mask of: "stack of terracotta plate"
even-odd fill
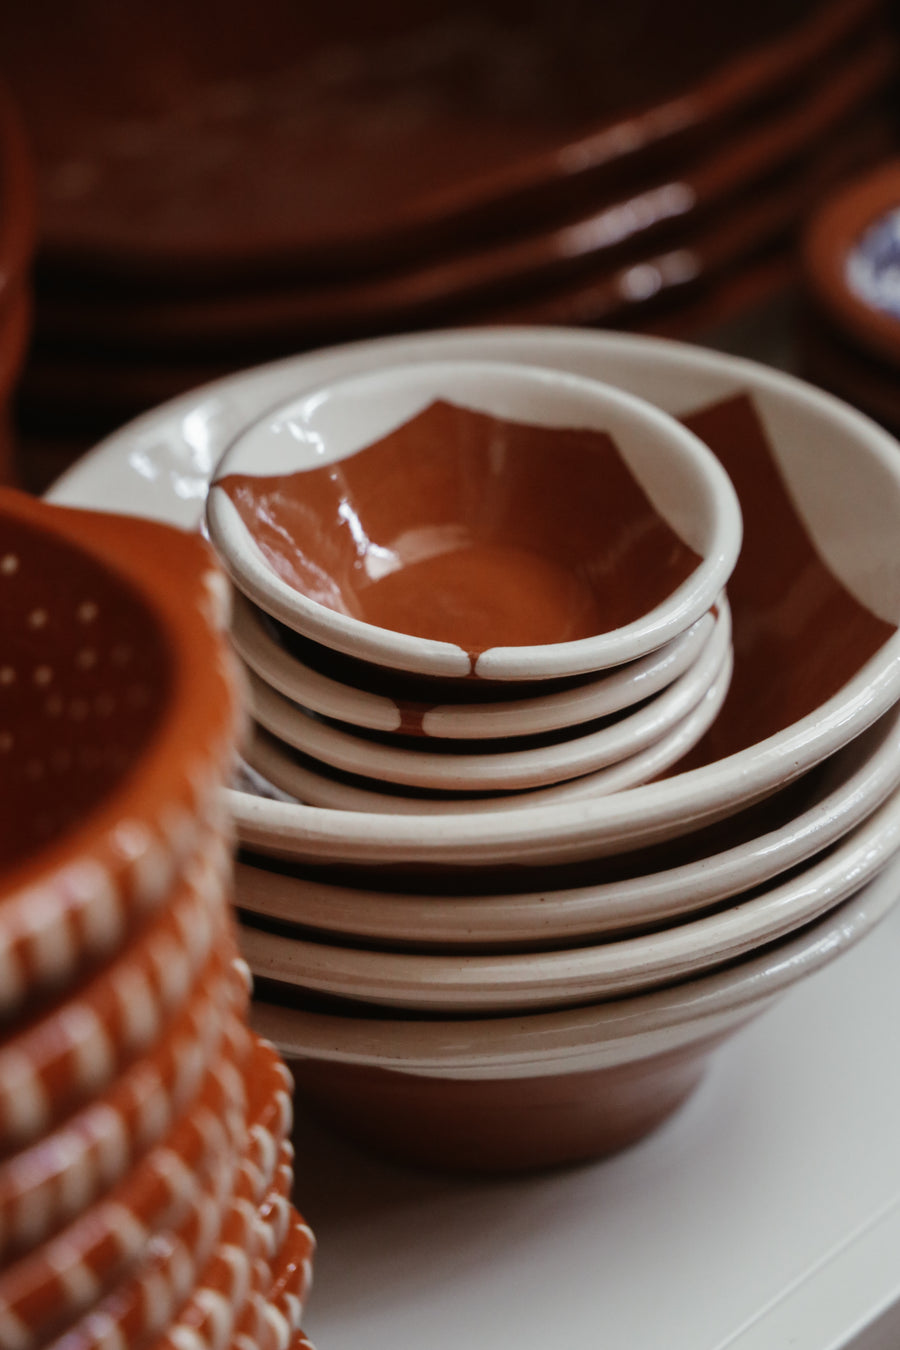
[[[234,944],[228,831],[219,786],[229,770],[236,728],[235,695],[222,643],[223,585],[202,544],[163,526],[52,508],[7,491],[0,501],[0,602],[4,640],[0,678],[0,1215],[0,1340],[11,1348],[45,1344],[122,1347],[245,1344],[274,1349],[294,1344],[310,1271],[312,1235],[292,1206],[291,1082],[275,1050],[247,1029],[248,978]]]
[[[369,447],[346,444],[334,459],[332,437],[348,388],[369,401],[369,433],[388,437],[378,390],[395,390],[396,371],[477,364],[485,385],[503,384],[511,363],[543,369],[550,384],[588,375],[676,416],[720,459],[738,492],[745,534],[728,586],[735,670],[725,702],[700,742],[662,777],[635,787],[571,801],[410,804],[370,780],[367,800],[317,805],[305,792],[255,780],[228,794],[244,852],[237,886],[242,949],[257,979],[257,1022],[293,1060],[299,1091],[325,1117],[405,1158],[484,1168],[521,1167],[590,1156],[632,1141],[664,1118],[696,1086],[715,1046],[775,996],[859,939],[896,900],[900,849],[900,575],[894,543],[900,518],[900,455],[887,432],[810,386],[752,365],[667,341],[580,331],[500,329],[386,339],[302,358],[230,381],[144,419],[97,452],[94,492],[126,492],[151,473],[154,511],[194,520],[209,472],[197,464],[198,437],[211,465],[226,446],[256,445],[256,484],[272,490],[258,515],[281,539],[319,537],[322,550],[290,570],[290,549],[259,550],[263,566],[277,570],[322,632],[355,633],[369,644],[441,653],[475,689],[517,651],[467,643],[390,629],[351,607],[386,578],[427,596],[439,623],[454,570],[443,563],[470,550],[490,598],[503,571],[477,534],[507,496],[447,489],[419,500],[420,516],[382,534],[380,513],[362,509]],[[559,447],[573,433],[550,420],[551,460],[558,472],[542,483],[527,537],[494,539],[501,553],[526,552],[531,579],[541,570],[541,521],[552,517],[572,468]],[[219,530],[254,471],[234,460],[209,497],[209,516],[230,566],[234,536]],[[373,494],[388,514],[407,479],[402,473],[375,472]],[[571,645],[550,635],[523,654],[549,662]],[[507,596],[507,610],[528,612],[538,588],[532,582]],[[315,460],[309,492],[289,493],[302,456]],[[423,442],[416,453],[444,468],[455,457]],[[491,466],[502,479],[510,461],[498,436]],[[383,740],[369,739],[372,766],[391,757]],[[466,496],[468,531],[447,505]],[[429,587],[415,583],[430,560],[438,562]],[[670,518],[675,531],[690,529],[690,513]],[[310,512],[320,495],[331,501],[330,512]],[[79,479],[91,492],[90,464]]]
[[[809,376],[896,431],[900,430],[900,182],[900,161],[892,160],[841,189],[815,213],[804,241],[805,284],[808,307],[804,320],[802,354]]]
[[[15,386],[24,363],[31,319],[30,267],[35,240],[35,205],[31,166],[19,114],[4,87],[0,85],[0,484],[9,482],[13,475],[12,403]]]
[[[129,6],[127,20],[109,0],[80,5],[77,34],[52,6],[11,7],[0,23],[1,57],[24,105],[39,161],[42,241],[38,341],[25,392],[26,426],[64,438],[106,430],[127,414],[241,364],[358,336],[450,323],[508,320],[690,327],[752,302],[784,277],[791,234],[813,201],[835,181],[884,152],[891,133],[884,98],[897,63],[882,0],[805,0],[737,7],[695,0],[687,10],[656,0],[621,6],[492,3],[464,8],[448,0],[423,12],[402,0],[372,8],[349,1],[315,9],[266,0],[248,35],[244,7],[209,3]]]

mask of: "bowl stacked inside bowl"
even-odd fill
[[[230,832],[221,802],[221,784],[230,771],[237,721],[235,690],[221,630],[227,607],[222,578],[201,542],[156,523],[54,508],[5,491],[0,497],[0,611],[4,636],[0,672],[0,1293],[4,1345],[134,1346],[165,1344],[287,1346],[297,1335],[312,1259],[312,1235],[292,1206],[291,1082],[275,1050],[246,1026],[249,983],[235,944],[231,912]]]
[[[238,883],[243,948],[264,996],[256,1015],[293,1059],[305,1095],[349,1130],[426,1161],[491,1167],[522,1166],[591,1155],[634,1139],[664,1117],[698,1080],[713,1044],[777,993],[863,934],[894,899],[900,820],[898,734],[900,576],[892,544],[900,514],[900,461],[892,438],[836,401],[773,371],[673,344],[544,330],[498,331],[379,342],[296,363],[300,408],[351,375],[369,398],[399,361],[479,360],[500,382],[510,361],[599,378],[674,413],[719,456],[736,488],[743,518],[742,547],[708,644],[730,609],[735,669],[726,697],[704,735],[680,762],[637,786],[555,801],[545,787],[479,800],[400,799],[372,778],[379,755],[394,765],[419,742],[333,729],[342,708],[386,709],[396,698],[310,653],[329,624],[298,641],[285,630],[299,605],[263,616],[242,605],[236,636],[258,673],[254,703],[276,730],[258,734],[251,752],[256,787],[230,793],[244,852]],[[264,567],[233,496],[236,464],[226,459],[209,501],[210,528],[246,595],[264,603],[245,581]],[[369,783],[341,779],[283,742],[303,718],[326,727],[332,743],[363,745]],[[466,699],[439,705],[455,718],[498,715],[497,682],[480,711],[479,682],[517,648],[482,649],[473,664],[458,645],[459,687],[476,690],[473,714]],[[234,453],[283,426],[296,446],[303,441],[299,422],[275,412],[237,440]],[[385,546],[358,510],[335,516],[335,527]],[[343,682],[345,703],[300,707],[301,687],[330,691]],[[331,462],[323,439],[322,460],[333,485],[354,478],[345,460]],[[401,490],[380,465],[373,479],[390,498]],[[333,625],[343,631],[372,628],[344,612]],[[331,796],[317,799],[314,783],[328,777]],[[299,492],[298,518],[317,494]]]
[[[730,675],[730,623],[723,591],[740,543],[740,518],[733,490],[721,466],[696,437],[659,411],[595,383],[546,371],[458,362],[411,365],[335,384],[270,415],[241,435],[221,464],[209,501],[208,528],[243,595],[234,633],[250,671],[251,699],[258,730],[249,763],[284,789],[321,804],[387,811],[488,810],[596,795],[651,778],[697,742],[723,699]]]

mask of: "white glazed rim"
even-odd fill
[[[412,749],[370,740],[348,729],[310,718],[304,710],[249,671],[250,711],[257,722],[278,739],[327,766],[342,772],[407,787],[456,791],[511,791],[548,785],[589,774],[637,754],[673,731],[696,707],[717,680],[731,642],[730,611],[724,598],[720,600],[720,617],[697,660],[665,690],[611,726],[569,737],[546,746],[447,753],[432,749],[427,741]]]
[[[860,758],[858,741],[838,752],[833,767],[840,777],[796,816],[776,828],[723,851],[658,872],[566,889],[497,894],[410,894],[354,889],[269,871],[250,862],[237,864],[236,904],[252,913],[320,932],[366,941],[433,943],[463,949],[466,944],[561,942],[671,920],[699,912],[739,892],[757,887],[823,851],[863,821],[900,785],[900,706],[881,724],[875,746]],[[248,873],[276,897],[274,908],[261,903],[247,905],[240,878]]]
[[[424,954],[338,946],[249,927],[242,929],[241,950],[255,974],[268,975],[319,993],[427,1012],[512,1011],[618,996],[689,976],[697,971],[740,957],[754,947],[777,940],[839,904],[880,871],[900,850],[900,792],[896,791],[823,858],[814,858],[800,873],[755,896],[737,897],[723,910],[650,933],[560,950],[482,955]],[[298,979],[277,969],[292,951],[300,963]]]
[[[690,667],[699,656],[720,619],[712,609],[686,631],[652,654],[574,688],[519,699],[436,705],[423,715],[423,740],[483,739],[543,734],[623,711],[665,689]],[[400,733],[402,701],[351,686],[319,672],[288,652],[267,630],[263,613],[237,592],[233,609],[232,641],[240,657],[261,679],[286,697],[321,715],[353,727]]]
[[[306,1058],[442,1077],[507,1077],[545,1075],[603,1067],[633,1061],[703,1039],[749,1019],[791,986],[819,970],[861,940],[895,906],[900,882],[900,857],[895,857],[882,872],[824,917],[791,936],[728,967],[655,991],[574,1008],[501,1017],[423,1020],[416,1017],[359,1018],[308,1011],[259,1002],[253,1008],[255,1029],[275,1041],[285,1058]]]
[[[651,369],[663,402],[680,412],[741,393],[783,401],[842,433],[861,453],[875,457],[896,479],[899,474],[897,441],[871,420],[830,395],[791,376],[748,360],[673,341],[631,334],[559,328],[519,327],[450,330],[358,342],[272,363],[188,393],[140,417],[96,447],[53,486],[52,501],[127,512],[139,502],[144,513],[191,528],[197,526],[217,453],[216,427],[224,424],[223,449],[235,428],[307,381],[308,389],[348,372],[441,354],[540,363],[567,370],[626,364],[627,371],[615,371],[616,380],[641,382]],[[813,766],[875,721],[900,696],[900,635],[892,636],[831,699],[781,732],[713,764],[604,799],[568,806],[442,820],[438,830],[430,818],[384,817],[275,802],[232,791],[227,795],[243,841],[264,851],[323,861],[441,863],[568,860],[606,854],[657,840],[723,816],[740,804],[749,804]],[[705,394],[685,400],[683,390],[693,376],[714,386]]]
[[[454,644],[416,637],[372,625],[319,604],[284,582],[269,566],[227,494],[213,482],[207,502],[207,524],[211,540],[237,588],[263,610],[302,635],[351,657],[402,671],[441,677],[464,677],[472,673],[491,680],[525,680],[574,676],[605,670],[643,657],[684,632],[712,606],[734,568],[740,549],[742,526],[737,496],[725,470],[701,439],[653,404],[592,378],[526,364],[458,359],[387,367],[335,381],[332,392],[369,384],[377,387],[383,378],[425,368],[437,386],[450,378],[483,375],[488,363],[500,381],[522,386],[537,384],[572,397],[579,425],[587,425],[585,408],[597,408],[598,416],[589,423],[600,430],[607,415],[630,422],[665,453],[677,458],[693,479],[698,513],[706,520],[709,541],[704,555],[689,577],[648,613],[618,629],[570,642],[513,647],[492,647],[478,656],[473,672],[469,655]],[[215,476],[226,475],[267,423],[285,422],[298,407],[329,392],[328,385],[296,397],[247,425],[225,450]]]

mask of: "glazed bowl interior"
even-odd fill
[[[699,440],[653,408],[591,381],[538,369],[463,361],[406,366],[336,382],[269,414],[240,435],[221,463],[208,505],[209,532],[240,589],[285,624],[336,649],[382,665],[432,674],[506,679],[553,678],[602,669],[645,655],[683,631],[710,607],[731,571],[740,542],[740,514],[727,477]]]
[[[230,770],[238,717],[234,673],[221,636],[228,609],[226,584],[203,540],[160,523],[106,513],[62,509],[7,490],[0,492],[0,602],[4,643],[0,664],[0,789],[3,821],[0,892],[12,911],[28,910],[29,885],[38,879],[47,884],[46,906],[30,906],[29,932],[40,933],[60,905],[101,902],[106,886],[151,893],[158,899],[206,821],[219,811],[220,785]],[[84,889],[83,868],[103,868],[104,882]]]
[[[158,727],[172,695],[173,657],[168,636],[148,600],[103,561],[54,530],[7,507],[17,499],[0,497],[3,539],[0,549],[0,627],[4,637],[0,664],[0,813],[4,826],[0,839],[0,871],[5,871],[86,818],[134,768]]]

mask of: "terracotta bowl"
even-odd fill
[[[760,887],[824,851],[865,820],[900,783],[900,712],[893,710],[844,749],[793,784],[760,803],[685,838],[578,866],[539,869],[515,867],[465,875],[441,870],[428,876],[376,869],[305,869],[287,864],[281,871],[265,859],[247,854],[236,870],[236,903],[250,921],[295,936],[324,935],[401,950],[456,949],[463,952],[571,946],[599,936],[620,935],[665,926],[729,902],[736,894]]]
[[[614,1151],[638,1140],[665,1120],[700,1083],[715,1047],[787,989],[843,953],[870,930],[896,902],[900,870],[896,862],[836,910],[793,936],[722,970],[656,992],[567,1010],[522,1016],[444,1021],[394,1015],[358,1017],[352,1010],[328,1011],[258,1002],[253,1009],[257,1028],[274,1039],[291,1064],[300,1102],[354,1138],[411,1162],[471,1170],[505,1171],[572,1162]]]
[[[675,728],[699,705],[719,674],[731,648],[730,614],[724,601],[721,619],[699,657],[671,686],[626,716],[602,719],[537,738],[505,739],[468,746],[464,741],[432,745],[417,738],[405,741],[373,732],[365,736],[310,714],[251,674],[249,678],[251,712],[258,723],[283,742],[324,765],[386,783],[433,790],[478,793],[516,790],[551,784],[587,775],[645,750]]]
[[[744,543],[728,588],[734,628],[735,672],[727,700],[713,726],[676,775],[602,800],[586,801],[577,813],[564,805],[448,816],[436,827],[431,818],[316,808],[236,792],[231,799],[242,843],[258,851],[315,863],[476,867],[513,862],[530,865],[594,858],[685,833],[765,796],[838,750],[891,706],[900,692],[899,638],[900,582],[893,544],[900,512],[900,469],[894,440],[841,403],[782,374],[711,352],[652,339],[557,330],[465,331],[375,342],[299,360],[269,375],[270,399],[293,378],[319,388],[331,378],[412,359],[459,358],[536,363],[595,376],[675,412],[716,451],[736,485],[744,521]]]
[[[681,634],[708,610],[729,578],[740,544],[740,513],[727,475],[698,439],[651,407],[599,384],[549,371],[464,361],[411,364],[335,383],[269,414],[239,435],[219,466],[206,509],[210,536],[239,590],[287,626],[339,652],[392,668],[446,677],[524,680],[581,675],[638,659]]]
[[[228,609],[223,579],[203,542],[153,522],[60,509],[5,490],[0,493],[0,621],[5,639],[0,664],[0,812],[7,824],[0,852],[0,1009],[7,1016],[43,991],[59,990],[121,945],[135,926],[166,903],[181,867],[220,815],[219,785],[228,775],[238,721],[233,673],[221,636]]]
[[[547,733],[619,713],[657,694],[690,668],[705,646],[719,617],[715,607],[685,632],[646,657],[595,677],[536,682],[533,686],[491,686],[483,682],[461,687],[459,683],[413,678],[402,682],[396,673],[340,656],[291,632],[238,594],[235,598],[231,635],[238,654],[264,683],[314,713],[357,728],[441,740],[482,740]],[[470,694],[465,702],[458,701],[462,693]]]

